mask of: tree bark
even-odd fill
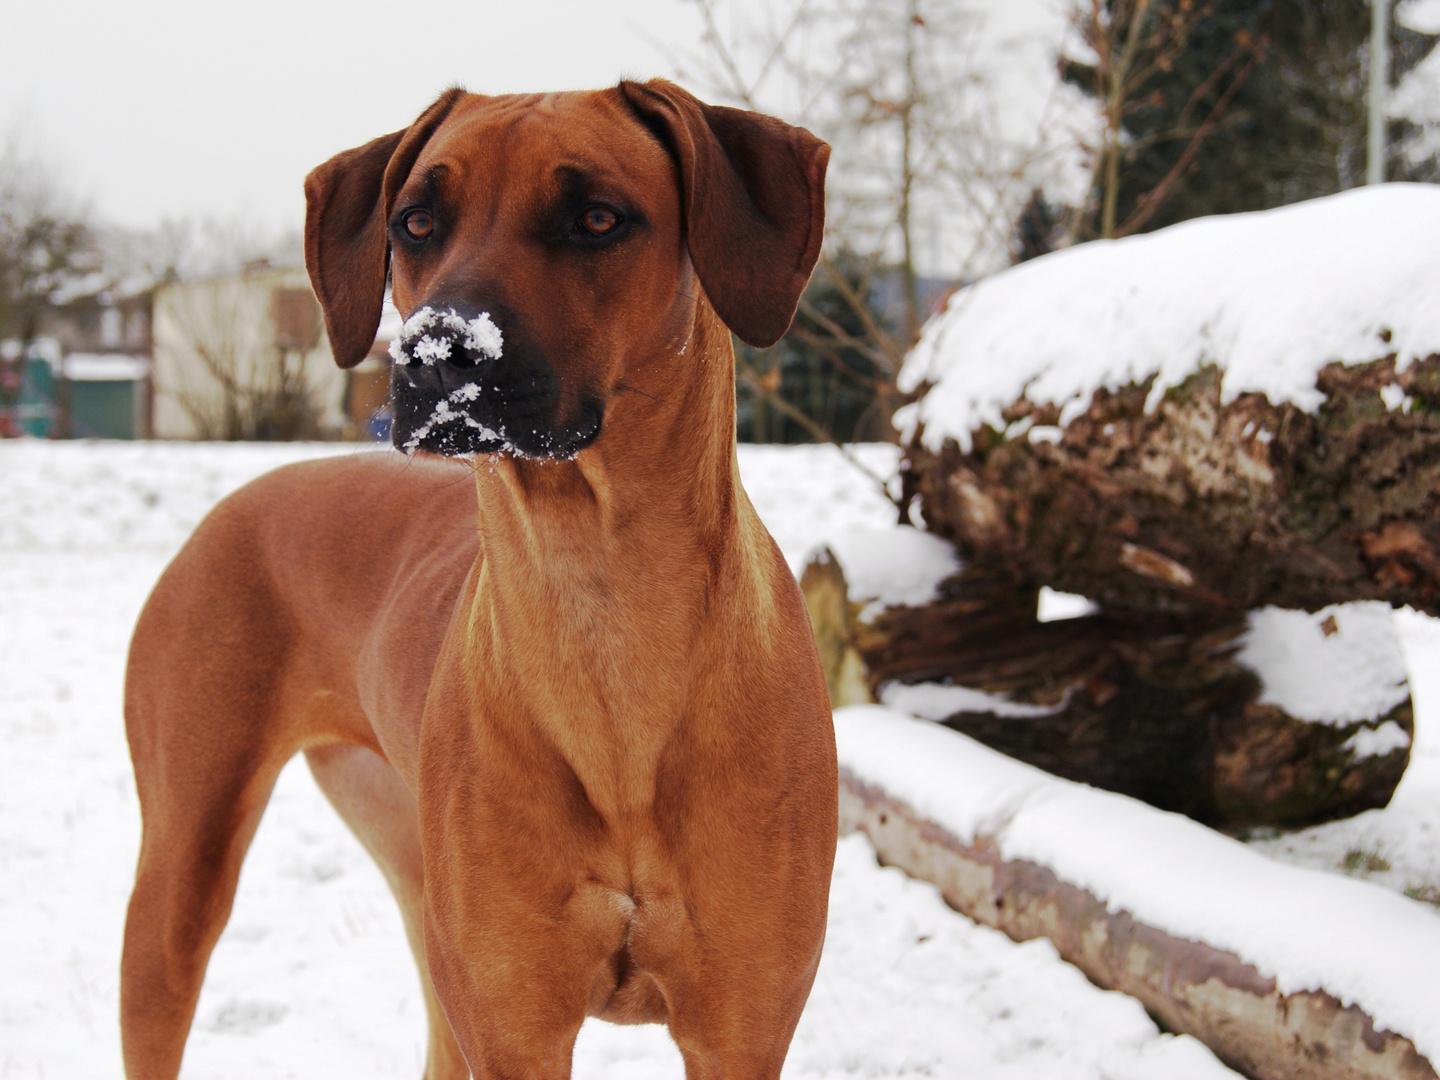
[[[1028,431],[1008,438],[989,428],[976,433],[969,454],[949,440],[934,454],[915,437],[902,470],[907,495],[919,499],[927,529],[952,541],[966,561],[1024,586],[1044,585],[1093,598],[1110,616],[1143,619],[1165,615],[1213,622],[1266,604],[1312,611],[1333,603],[1375,598],[1440,616],[1440,354],[1396,374],[1393,357],[1358,366],[1329,365],[1316,382],[1328,398],[1315,414],[1250,393],[1225,403],[1217,369],[1205,368],[1169,393],[1152,413],[1144,410],[1149,384],[1096,392],[1088,410],[1059,430],[1057,407],[1016,401],[1005,418]]]

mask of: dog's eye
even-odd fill
[[[586,209],[579,218],[579,224],[585,231],[594,236],[604,236],[614,231],[620,223],[620,216],[612,209],[602,206],[593,206]]]
[[[403,220],[403,225],[409,236],[417,240],[423,240],[430,235],[434,227],[434,218],[428,211],[421,209],[415,209],[406,214]]]

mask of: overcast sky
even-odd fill
[[[671,74],[671,63],[657,41],[682,51],[698,43],[699,23],[693,8],[676,0],[425,0],[422,5],[339,0],[0,0],[0,135],[16,131],[61,166],[102,217],[128,225],[152,225],[163,217],[246,215],[272,228],[298,225],[304,216],[301,183],[307,171],[336,152],[406,125],[445,87],[456,82],[485,93],[601,87],[622,78]]]
[[[696,49],[700,31],[698,14],[685,0],[441,0],[408,4],[372,0],[0,0],[0,138],[19,131],[25,145],[56,162],[63,178],[104,220],[147,227],[165,218],[241,217],[271,230],[297,227],[303,219],[302,177],[334,153],[406,125],[446,86],[456,83],[486,93],[602,87],[622,78],[673,74],[671,55]],[[975,10],[989,10],[998,71],[1032,83],[1031,69],[1050,71],[1067,0],[976,0]],[[1400,11],[1440,30],[1440,0],[1406,0]],[[1023,88],[1001,78],[996,87],[1007,104],[1024,97]],[[771,0],[731,0],[726,8],[758,14]],[[1027,64],[1001,46],[1033,37]]]

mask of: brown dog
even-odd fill
[[[395,363],[396,445],[448,454],[477,453],[472,464],[368,454],[282,468],[220,503],[165,572],[135,628],[125,710],[145,828],[121,964],[124,1063],[130,1080],[176,1077],[208,957],[228,916],[241,863],[280,767],[302,749],[320,785],[383,869],[401,906],[426,990],[431,1032],[426,1077],[565,1078],[582,1019],[668,1023],[692,1079],[777,1077],[819,961],[836,830],[836,764],[826,691],[797,585],[743,492],[736,467],[731,332],[760,345],[783,334],[820,250],[827,147],[808,133],[756,114],[704,105],[672,84],[652,81],[594,93],[489,98],[448,91],[409,128],[337,156],[307,178],[306,259],[339,363],[355,364],[375,337],[388,269],[406,325]]]

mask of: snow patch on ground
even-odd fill
[[[119,1077],[115,967],[139,824],[120,715],[124,651],[135,616],[154,578],[213,502],[238,485],[283,463],[327,454],[394,453],[346,445],[0,443],[0,1059],[17,1075]],[[1021,947],[948,911],[932,888],[878,868],[856,837],[841,845],[826,956],[793,1050],[787,1077],[894,1076],[964,1072],[977,1080],[1197,1080],[1228,1075],[1197,1042],[1158,1035],[1132,1000],[1100,992],[1038,941]],[[214,955],[183,1077],[418,1075],[423,1061],[423,1006],[398,914],[379,873],[295,761],[282,773],[241,880],[234,916]],[[1383,982],[1408,957],[1434,956],[1425,937],[1366,904],[1352,919],[1326,884],[1345,871],[1398,891],[1440,899],[1440,621],[1402,612],[1396,621],[1418,709],[1411,766],[1388,809],[1248,845],[1249,851],[1327,871],[1306,876],[1303,894],[1277,896],[1253,858],[1237,871],[1209,856],[1217,841],[1227,852],[1236,846],[1178,818],[1183,834],[1140,824],[1130,812],[1083,827],[1066,821],[1075,804],[1050,799],[1051,827],[1026,808],[1036,782],[1062,783],[992,754],[974,774],[952,770],[926,753],[896,752],[895,775],[944,776],[943,793],[962,800],[969,790],[985,803],[974,817],[983,832],[1017,818],[1008,842],[1043,855],[1047,843],[1107,873],[1139,875],[1155,888],[1200,892],[1176,910],[1178,919],[1213,901],[1221,921],[1228,905],[1293,906],[1319,967],[1334,951],[1350,954],[1357,981]],[[745,487],[797,571],[819,541],[852,530],[881,529],[894,520],[895,508],[834,447],[739,447]],[[577,1047],[576,1077],[679,1077],[680,1060],[663,1029],[586,1024]],[[888,445],[855,448],[871,470],[893,474],[898,451]],[[1440,927],[1434,908],[1392,897]],[[953,741],[963,738],[921,722],[907,721]],[[1172,819],[1140,806],[1139,821]],[[1338,880],[1368,897],[1375,886]]]
[[[985,424],[1003,431],[1002,410],[1021,398],[1062,406],[1061,425],[1085,410],[1098,387],[1117,388],[1155,377],[1149,405],[1206,363],[1223,368],[1223,400],[1252,390],[1313,412],[1323,399],[1314,377],[1329,362],[1359,363],[1396,353],[1398,369],[1440,350],[1440,258],[1433,239],[1440,231],[1440,187],[1388,183],[1268,211],[1195,219],[1143,236],[1087,243],[1024,263],[955,293],[943,313],[931,320],[901,372],[900,387],[910,392],[926,381],[936,384],[923,399],[896,412],[896,425],[908,442],[923,422],[925,446],[937,451],[947,435],[969,452],[972,433]]]
[[[215,501],[247,482],[282,465],[311,458],[394,451],[374,444],[335,443],[311,444],[243,443],[206,445],[159,442],[47,441],[25,439],[0,442],[0,549],[79,553],[117,549],[174,552]]]
[[[1104,900],[1111,911],[1123,910],[1169,934],[1233,952],[1275,980],[1282,993],[1321,989],[1368,1012],[1381,1027],[1406,1034],[1431,1061],[1440,1057],[1440,986],[1433,977],[1434,958],[1440,955],[1440,920],[1420,905],[1373,886],[1268,860],[1254,850],[1178,815],[1161,812],[1129,798],[1061,780],[999,754],[954,731],[877,706],[851,706],[835,712],[839,762],[863,780],[873,783],[965,841],[989,835],[1005,858],[1033,861]]]
[[[858,471],[836,447],[826,444],[788,446],[743,444],[736,449],[742,478],[749,499],[776,541],[794,574],[800,575],[812,550],[821,542],[852,532],[883,529],[896,523],[898,512],[879,485]],[[870,473],[887,479],[896,475],[901,449],[889,444],[859,444],[846,448]]]
[[[1385,715],[1410,695],[1406,665],[1395,630],[1392,609],[1384,602],[1374,601],[1332,605],[1314,613],[1270,607],[1250,612],[1248,629],[1237,659],[1261,677],[1263,689],[1258,702],[1278,706],[1294,718],[1339,725],[1371,720]]]

